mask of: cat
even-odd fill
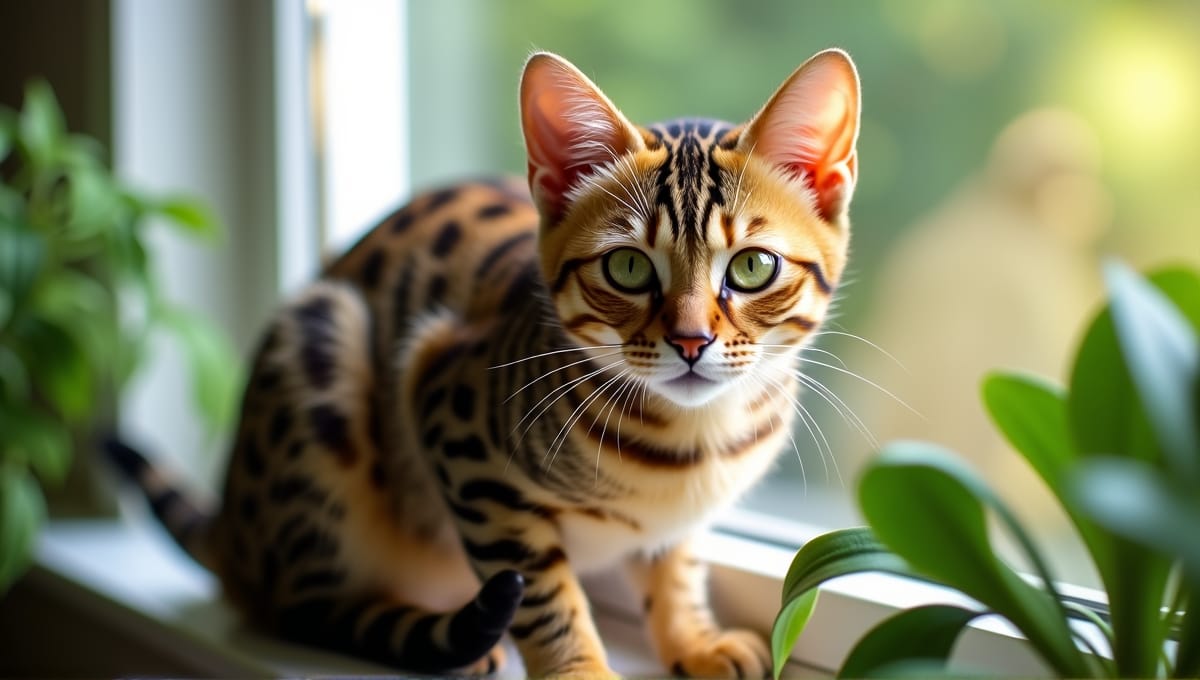
[[[765,474],[791,432],[798,353],[823,320],[846,263],[860,111],[859,78],[848,54],[828,49],[803,63],[745,125],[689,119],[636,127],[574,65],[551,53],[535,53],[523,67],[519,108],[528,158],[528,187],[515,180],[476,181],[422,194],[384,220],[276,314],[255,357],[219,510],[203,507],[134,449],[113,440],[108,453],[146,494],[155,513],[184,549],[219,576],[227,596],[248,619],[280,635],[422,673],[490,674],[503,663],[502,635],[511,635],[530,675],[613,675],[576,574],[623,562],[643,595],[649,637],[665,668],[680,676],[761,677],[771,670],[770,654],[759,632],[719,629],[706,602],[705,567],[692,553],[689,538]]]

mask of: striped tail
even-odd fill
[[[475,665],[470,674],[489,673],[495,671],[496,659],[490,653],[505,633],[523,596],[524,582],[520,573],[505,569],[486,581],[475,598],[457,611],[446,613],[432,613],[416,607],[392,603],[376,598],[366,598],[348,604],[333,598],[314,597],[285,608],[280,612],[280,627],[284,636],[299,642],[323,646],[417,673],[442,674]]]
[[[194,559],[211,570],[213,566],[206,542],[207,530],[213,517],[171,481],[169,476],[129,445],[115,438],[110,438],[102,443],[102,448],[108,459],[124,477],[138,486],[146,498],[154,514],[177,544]]]

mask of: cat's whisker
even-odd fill
[[[610,349],[623,347],[621,344],[603,344],[605,345],[583,346],[576,346],[548,351],[501,364],[488,367],[488,370],[494,370],[511,366],[543,357],[572,352],[582,352],[588,350]],[[559,324],[546,324],[555,327],[559,327]]]
[[[844,361],[836,354],[828,350],[812,346],[805,346],[800,349],[800,354],[807,352],[814,352],[826,355],[830,357],[835,361],[843,368],[848,368]]]
[[[879,449],[879,443],[859,416],[832,390],[815,378],[796,370],[795,375],[804,384],[810,387],[839,413],[845,422],[853,426],[864,438],[873,449]]]
[[[754,376],[765,389],[773,389],[777,393],[782,395],[789,401],[793,401],[794,399],[789,391],[780,383],[773,381],[768,382],[767,376]],[[806,471],[802,457],[790,428],[787,429],[788,436],[791,441],[800,469],[803,487],[806,495],[807,493],[807,480]],[[814,436],[813,439],[814,442],[820,454],[820,447]],[[809,428],[810,437],[813,431]],[[778,417],[783,418],[777,414],[773,414]],[[799,415],[798,409],[796,414]]]
[[[548,471],[568,438],[577,421],[582,417],[583,413],[589,405],[597,399],[615,382],[628,372],[628,369],[611,377],[578,405],[567,418],[550,444],[546,453],[543,457],[544,468]]]
[[[635,383],[630,380],[624,383],[610,399],[607,405],[607,412],[597,448],[596,478],[598,482],[599,467],[602,451],[602,445],[607,432],[607,428],[614,408],[618,405],[623,395],[630,392]],[[621,449],[620,428],[620,423],[624,413],[624,404],[621,407],[621,417],[618,418],[618,425],[616,439],[616,444],[618,460],[623,460]]]
[[[620,361],[616,361],[577,378],[568,381],[553,390],[539,400],[514,427],[510,432],[510,438],[522,424],[532,416],[533,418],[522,432],[513,448],[514,452],[519,448],[524,439],[535,423],[572,389],[579,384],[615,366],[620,365]],[[539,411],[537,410],[545,401],[553,397],[552,401]]]
[[[840,372],[861,381],[893,399],[900,405],[915,415],[923,420],[927,420],[921,413],[914,409],[893,393],[875,382],[847,369],[813,359],[802,357],[797,357],[798,361],[825,367]]]
[[[751,147],[747,153],[741,169],[739,173],[735,188],[735,195],[732,203],[734,215],[739,214],[742,206],[739,204],[739,200],[743,179],[751,158],[757,145],[757,140]]]
[[[859,341],[878,351],[907,373],[912,374],[902,362],[889,352],[877,344],[867,339],[853,333],[828,329],[823,329],[817,333],[815,337],[826,335],[842,336],[854,339]]]
[[[632,214],[640,214],[638,210],[628,202],[621,198],[598,182],[593,185],[623,205]]]
[[[602,354],[595,357],[587,357],[550,370],[538,377],[531,380],[507,397],[502,403],[506,404],[526,389],[534,384],[543,380],[553,374],[580,364],[586,363],[594,359],[601,359],[620,354],[620,351]]]

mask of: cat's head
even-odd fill
[[[856,150],[861,96],[856,70],[846,53],[833,49],[815,55],[795,71],[749,122],[736,126],[712,121],[688,120],[644,127],[631,124],[597,87],[568,61],[549,53],[536,53],[525,65],[520,98],[531,191],[542,217],[539,237],[541,266],[564,330],[602,365],[612,364],[678,406],[694,407],[731,393],[733,385],[762,386],[777,378],[824,318],[845,265],[849,236],[848,207],[857,176]]]

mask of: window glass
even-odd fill
[[[752,115],[790,71],[815,51],[834,45],[849,50],[861,71],[864,107],[859,156],[860,177],[852,209],[853,247],[848,281],[839,292],[836,316],[803,366],[823,387],[809,390],[803,399],[822,435],[797,424],[796,451],[785,451],[769,483],[751,493],[746,505],[826,527],[856,522],[851,497],[858,470],[880,442],[902,437],[934,440],[963,454],[1040,533],[1044,545],[1061,549],[1057,572],[1068,580],[1091,583],[1091,575],[1047,491],[992,429],[978,400],[980,378],[990,368],[1019,369],[1062,381],[1083,325],[1102,296],[1098,271],[1102,254],[1115,254],[1141,268],[1182,259],[1200,263],[1200,148],[1200,6],[1187,3],[986,3],[959,1],[821,3],[658,0],[653,2],[453,1],[408,4],[411,172],[414,187],[488,172],[524,172],[516,103],[517,79],[523,60],[534,48],[561,52],[592,78],[633,121],[645,123],[689,114],[740,121]]]

